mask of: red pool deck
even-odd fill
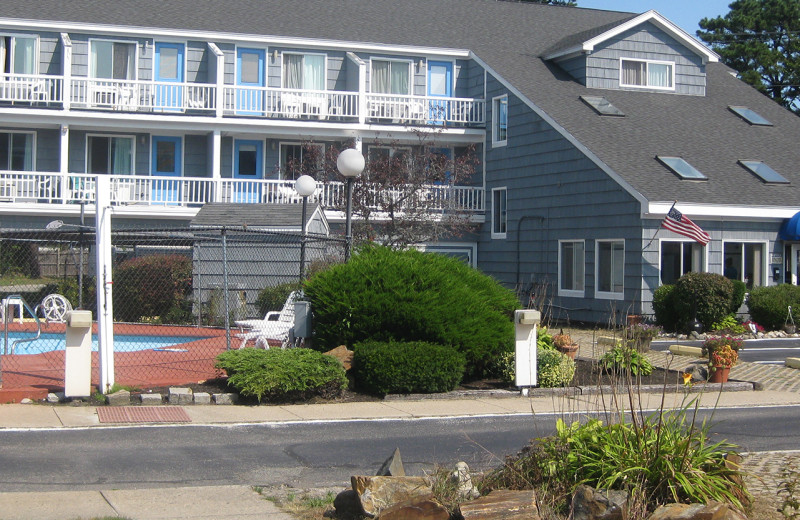
[[[220,372],[214,368],[215,357],[227,349],[226,330],[218,328],[150,325],[142,324],[115,324],[113,333],[131,335],[177,336],[183,341],[190,335],[200,339],[179,344],[172,350],[147,349],[133,352],[114,352],[115,383],[142,388],[193,383],[220,376]],[[24,398],[42,399],[50,392],[64,391],[65,350],[37,354],[0,356],[0,403],[17,402]],[[92,352],[92,383],[96,388],[99,384],[99,362],[97,352]],[[34,325],[30,323],[9,325],[9,331],[35,331]],[[49,333],[65,333],[65,324],[50,324],[42,331]],[[233,336],[236,332],[231,330],[231,348],[238,348],[239,340]]]

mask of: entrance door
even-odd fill
[[[184,106],[184,90],[182,86],[184,79],[184,45],[175,43],[155,43],[154,70],[154,109],[161,111],[182,111]]]
[[[168,205],[176,205],[181,203],[181,181],[174,178],[180,178],[182,174],[182,141],[181,137],[163,136],[153,136],[152,141],[152,149],[151,174],[154,178],[152,179],[151,198],[152,202]]]
[[[452,62],[434,61],[428,61],[428,96],[433,97],[437,97],[448,98],[452,97],[452,76],[453,66]],[[449,113],[448,100],[429,100],[429,123],[442,125],[448,119]]]
[[[237,86],[243,87],[236,89],[236,107],[237,113],[248,115],[261,115],[264,111],[265,61],[265,50],[261,49],[237,48],[236,75]]]
[[[798,268],[800,265],[800,244],[793,244],[790,246],[791,248],[790,264],[791,268],[791,278],[790,283],[794,285],[800,285],[800,277],[798,277]]]
[[[261,185],[255,182],[246,182],[260,179],[263,166],[263,142],[256,140],[236,140],[234,146],[234,170],[233,175],[234,179],[240,179],[234,185],[233,198],[232,202],[247,203],[256,203],[261,202]]]

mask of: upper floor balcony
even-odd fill
[[[121,80],[27,74],[0,74],[0,104],[23,108],[28,107],[176,115],[268,119],[284,119],[363,123],[400,124],[413,126],[435,125],[485,128],[485,101],[481,99],[451,97],[363,93],[349,91],[297,89],[243,86],[182,82],[157,82],[150,80]]]
[[[168,214],[178,209],[198,208],[207,203],[301,203],[302,199],[297,193],[292,180],[246,180],[230,178],[174,177],[123,175],[111,175],[111,204],[121,208],[140,208],[152,214]],[[96,200],[96,175],[72,173],[0,171],[0,211],[6,203],[9,209],[23,205],[37,205],[43,209],[75,207],[79,204],[93,205]],[[417,190],[412,203],[422,203],[431,212],[456,212],[481,213],[484,209],[484,193],[482,187],[468,186],[429,185]],[[331,211],[342,211],[346,194],[345,185],[339,182],[318,183],[316,192],[308,199]],[[380,209],[379,199],[389,197],[399,198],[403,189],[399,186],[395,193],[385,190],[370,195],[368,200],[374,200],[373,209]]]

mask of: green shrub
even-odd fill
[[[554,343],[553,336],[548,333],[547,327],[537,327],[537,350],[556,350]]]
[[[650,361],[642,354],[634,348],[617,344],[616,346],[605,353],[601,358],[598,365],[604,370],[618,372],[625,370],[636,376],[647,376],[652,373],[653,367]]]
[[[726,316],[720,321],[713,324],[711,330],[715,332],[725,332],[729,334],[739,335],[745,333],[746,331],[745,327],[737,320],[733,314]]]
[[[800,312],[800,287],[788,283],[775,286],[756,287],[751,290],[747,304],[749,313],[752,319],[769,330],[777,330],[782,328],[785,324],[788,312],[788,306],[792,306],[794,312]]]
[[[268,312],[273,311],[281,311],[290,293],[301,288],[301,283],[297,281],[274,286],[266,287],[259,292],[255,303],[259,310],[260,315],[263,316]]]
[[[465,356],[451,347],[425,342],[390,342],[368,341],[354,345],[353,370],[357,386],[370,393],[381,395],[396,393],[426,393],[447,392],[453,390],[461,380],[465,366]]]
[[[504,383],[514,383],[516,378],[515,353],[514,351],[502,352],[499,357],[494,362],[496,368],[494,372]]]
[[[675,307],[678,313],[678,327],[687,328],[696,312],[696,318],[706,330],[711,330],[712,325],[729,314],[733,296],[733,284],[730,280],[719,274],[711,273],[689,272],[679,278],[675,285]]]
[[[137,322],[144,318],[159,317],[162,323],[186,323],[191,322],[192,259],[181,255],[152,255],[126,260],[115,267],[113,296],[115,321]]]
[[[468,375],[481,375],[491,360],[502,352],[513,349],[514,339],[513,313],[520,305],[514,293],[479,271],[454,258],[411,250],[400,251],[378,246],[366,246],[359,249],[348,262],[318,273],[306,282],[305,292],[314,310],[314,348],[324,351],[342,344],[349,345],[368,340],[385,341],[425,341],[454,347],[466,356]]]
[[[227,351],[217,356],[216,367],[224,370],[228,375],[228,384],[237,389],[240,395],[275,401],[289,401],[320,396],[327,398],[338,397],[348,384],[346,374],[339,361],[332,357],[309,349],[263,349],[246,348]]]
[[[747,292],[747,287],[745,283],[739,280],[731,280],[733,285],[733,291],[731,305],[730,309],[730,313],[735,315],[743,304],[745,296]]]
[[[654,291],[653,302],[652,302],[655,315],[655,322],[659,325],[670,331],[676,331],[678,327],[679,317],[676,306],[676,286],[671,284],[667,284],[659,287]]]
[[[576,366],[574,361],[566,355],[554,350],[539,350],[537,353],[537,383],[539,387],[546,388],[550,388],[561,387],[569,385],[574,376]]]

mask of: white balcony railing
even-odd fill
[[[246,203],[302,203],[302,198],[295,193],[294,181],[278,180],[245,180],[228,178],[216,179],[207,178],[111,175],[111,203],[119,206],[136,205],[164,208],[167,213],[170,207],[198,207],[211,202]],[[70,173],[0,171],[0,209],[4,203],[61,204],[94,203],[96,186],[95,175]],[[479,187],[463,186],[429,185],[416,192],[414,202],[424,202],[426,209],[433,211],[454,211],[481,212],[484,208],[483,190]],[[319,183],[316,193],[309,198],[327,209],[340,209],[344,207],[345,187],[341,182]],[[380,194],[376,192],[371,199],[376,201],[386,197],[396,197],[401,190],[391,190]]]
[[[0,102],[41,104],[62,103],[62,92],[63,78],[59,76],[12,74],[0,74]]]
[[[356,119],[358,115],[358,92],[305,90],[299,89],[281,89],[257,87],[224,86],[224,110],[226,114],[246,115],[285,118],[314,118],[323,120],[328,119]]]
[[[72,78],[70,90],[71,105],[82,108],[133,111],[182,112],[191,111],[216,111],[216,85],[207,84],[140,81],[84,78]]]
[[[409,96],[389,94],[379,94],[371,93],[366,95],[368,119],[399,122],[414,124],[445,124],[480,125],[484,124],[484,114],[485,104],[483,100],[467,98],[449,98],[429,96]]]

